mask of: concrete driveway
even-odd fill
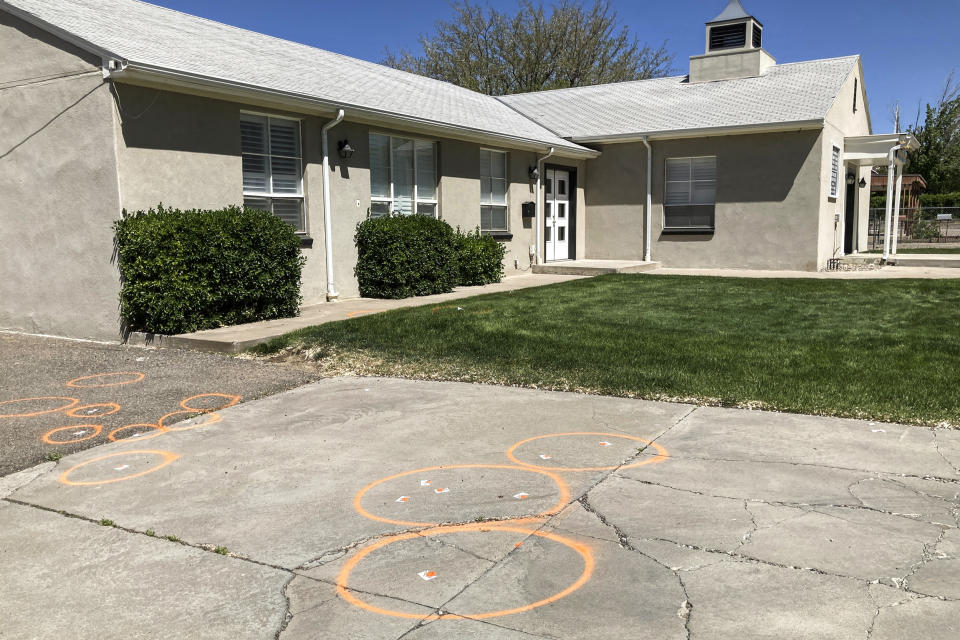
[[[956,639],[960,633],[960,432],[827,418],[712,408],[464,384],[354,378],[327,380],[220,411],[220,421],[195,421],[147,440],[106,444],[0,481],[8,494],[0,505],[0,638],[14,638],[436,638],[789,638]]]

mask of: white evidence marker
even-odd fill
[[[520,493],[514,495],[513,497],[516,499],[521,500],[526,498],[530,495],[524,492],[520,492]]]
[[[598,444],[603,447],[611,446],[611,443],[606,441],[602,441]]]
[[[417,573],[418,576],[425,581],[429,581],[437,577],[436,572],[431,570],[427,570]]]
[[[431,486],[432,482],[431,480],[420,480],[420,486],[423,487]]]
[[[451,490],[448,488],[437,488],[433,491],[437,494],[441,494],[449,492]]]
[[[125,465],[127,464],[114,468],[115,471],[122,471],[130,467],[128,466],[130,465]]]
[[[406,496],[401,496],[394,502],[403,503],[409,501],[410,497]]]
[[[85,434],[86,432],[86,430],[78,430],[80,431],[73,432],[72,436],[73,435],[76,436],[80,436]]]

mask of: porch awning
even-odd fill
[[[896,146],[901,146],[903,155],[899,162],[905,161],[907,152],[919,149],[919,144],[913,135],[908,133],[894,133],[863,136],[844,137],[843,160],[847,163],[859,166],[886,166],[889,161],[889,151]]]

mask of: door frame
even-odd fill
[[[558,170],[568,172],[568,231],[568,261],[577,259],[577,199],[577,167],[550,163],[543,165],[544,177],[547,170]],[[546,188],[544,184],[540,195],[541,201],[541,211],[546,211]],[[545,233],[541,232],[543,239],[541,251],[546,263],[546,242]],[[541,223],[545,225],[545,215]]]
[[[842,248],[842,255],[849,255],[858,251],[858,243],[859,191],[857,182],[858,172],[856,166],[845,165],[843,176],[844,198]],[[854,181],[853,185],[847,184],[847,175],[854,174]],[[849,237],[849,251],[847,241]]]

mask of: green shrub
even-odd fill
[[[458,227],[456,237],[458,276],[458,285],[465,286],[483,285],[491,283],[500,282],[503,276],[503,260],[505,253],[505,246],[496,241],[493,237],[481,234],[478,228],[473,232],[462,233]]]
[[[911,237],[916,240],[928,240],[935,239],[940,237],[940,232],[938,224],[936,222],[925,220],[921,220],[914,223],[911,230]]]
[[[457,283],[456,238],[453,230],[447,223],[429,216],[417,215],[400,215],[367,219],[358,224],[355,236],[358,258],[354,272],[358,281],[360,294],[365,297],[394,299],[450,292]]]
[[[960,192],[952,193],[930,194],[921,194],[920,199],[921,206],[926,207],[960,207]]]
[[[885,208],[886,204],[886,195],[875,195],[870,197],[870,208],[877,209],[881,208]]]
[[[270,213],[233,206],[218,210],[183,210],[164,208],[162,204],[155,209],[128,214],[114,223],[118,264],[121,276],[120,313],[127,330],[164,334],[175,334],[248,322],[297,315],[299,306],[301,275],[304,259],[300,253],[300,240],[289,225]]]

